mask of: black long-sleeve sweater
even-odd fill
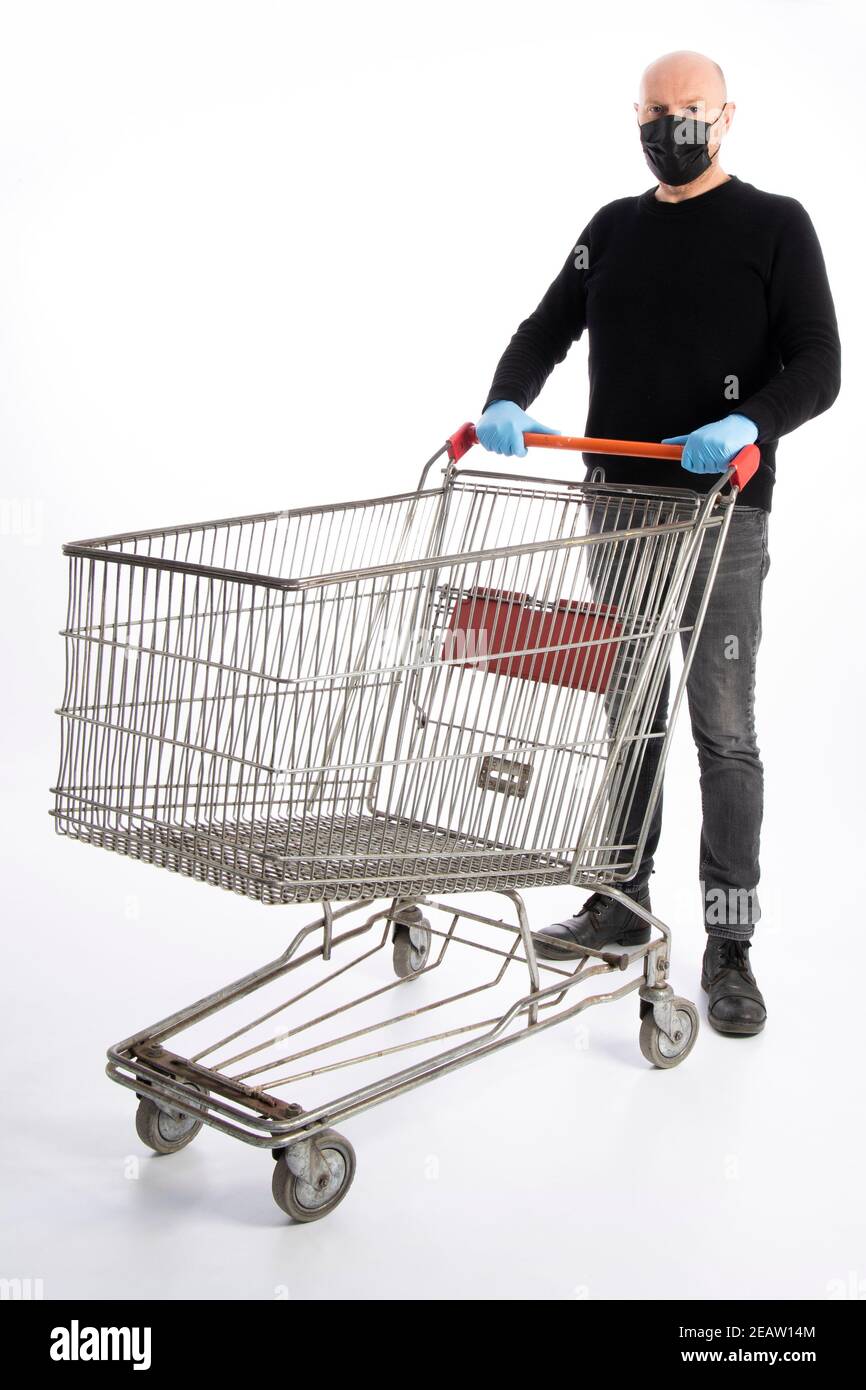
[[[835,313],[820,246],[809,216],[795,199],[768,194],[732,176],[726,183],[677,205],[657,201],[652,191],[605,205],[592,219],[534,312],[520,324],[498,365],[487,400],[509,399],[527,410],[551,372],[586,329],[589,335],[589,406],[585,433],[590,436],[654,441],[685,433],[735,412],[755,422],[763,461],[742,500],[769,510],[775,478],[776,440],[831,406],[840,384],[840,348]],[[587,465],[602,464],[610,481],[709,489],[717,477],[683,472],[680,464],[584,455]]]

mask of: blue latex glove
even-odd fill
[[[549,428],[530,417],[513,402],[505,400],[491,402],[476,426],[476,434],[479,441],[486,450],[503,455],[524,457],[527,452],[522,436],[526,432],[558,434],[557,430]]]
[[[742,415],[734,414],[704,426],[688,434],[666,438],[662,442],[668,444],[680,444],[685,446],[681,461],[682,467],[694,473],[721,473],[740,450],[756,441],[759,430],[752,420]]]

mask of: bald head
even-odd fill
[[[667,54],[657,59],[648,66],[641,77],[639,99],[637,104],[638,118],[641,123],[668,114],[693,117],[701,120],[714,121],[728,99],[724,74],[718,63],[697,52],[682,50]]]

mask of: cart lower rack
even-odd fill
[[[372,1106],[600,1003],[639,993],[641,1050],[656,1066],[671,1067],[688,1055],[697,1036],[698,1012],[669,986],[670,931],[622,892],[639,865],[675,718],[736,497],[757,464],[757,450],[746,450],[707,493],[544,479],[457,467],[475,437],[465,425],[428,461],[417,489],[385,498],[109,537],[68,545],[70,576],[60,770],[53,813],[59,833],[273,904],[317,903],[318,911],[277,960],[118,1044],[109,1051],[108,1075],[138,1095],[137,1133],[158,1154],[182,1149],[205,1124],[274,1152],[274,1199],[296,1221],[318,1219],[338,1205],[354,1177],[354,1150],[333,1126]],[[628,951],[579,949],[556,963],[539,960],[520,889],[571,882],[627,902],[653,929],[649,944]],[[679,454],[675,447],[527,436],[527,443],[608,452]],[[684,665],[666,729],[655,726],[659,699],[676,640],[683,641]],[[337,1098],[321,1099],[322,1080],[345,1071],[354,1081]],[[703,593],[692,592],[698,559],[710,555]],[[504,918],[477,897],[480,893],[501,895]],[[442,459],[442,483],[427,487],[432,466]]]

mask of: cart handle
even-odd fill
[[[568,450],[598,454],[607,454],[625,457],[653,458],[678,461],[682,458],[683,446],[678,445],[626,440],[613,440],[527,432],[523,435],[526,446]],[[729,464],[732,484],[742,491],[757,470],[760,463],[760,451],[755,444],[744,446]],[[447,441],[449,460],[456,462],[478,441],[474,423],[466,422]]]

